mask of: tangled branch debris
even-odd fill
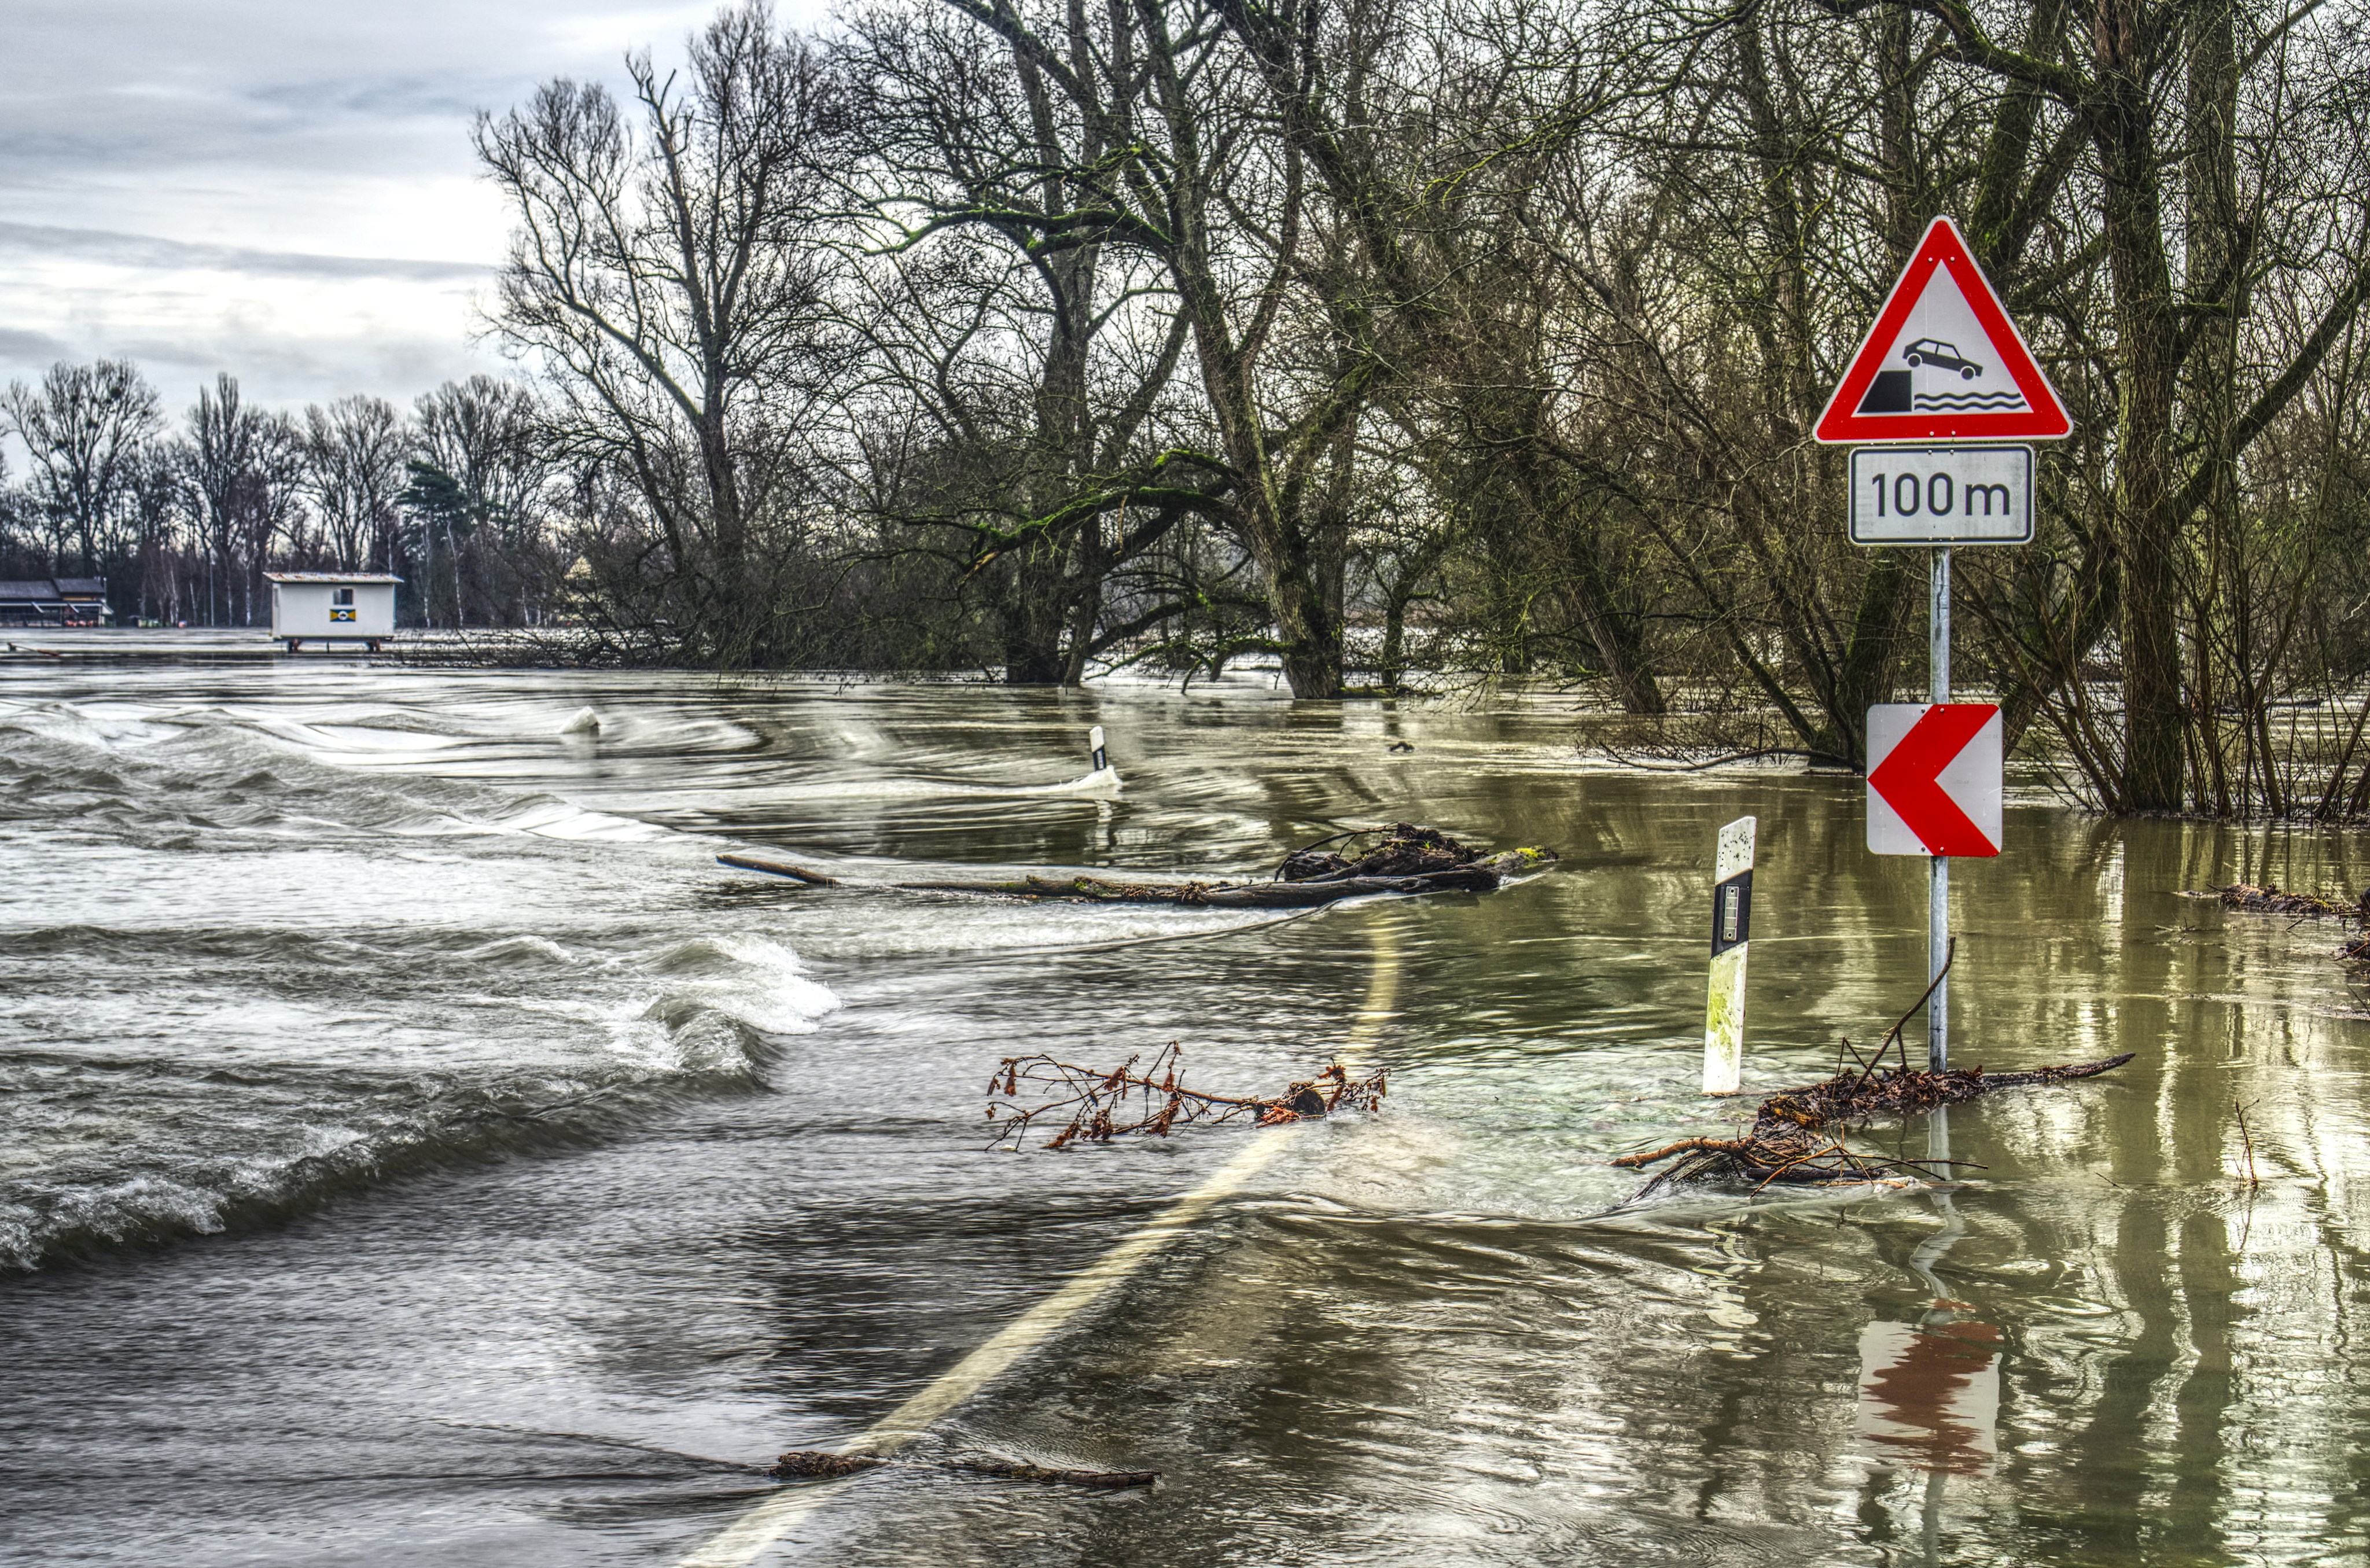
[[[1294,1083],[1274,1098],[1230,1097],[1190,1090],[1181,1081],[1181,1050],[1174,1042],[1161,1049],[1140,1071],[1136,1055],[1110,1072],[1063,1062],[1044,1054],[1003,1059],[987,1087],[986,1119],[999,1123],[989,1147],[1008,1144],[1017,1149],[1028,1133],[1067,1115],[1067,1122],[1043,1147],[1058,1149],[1077,1141],[1102,1142],[1130,1135],[1166,1136],[1173,1126],[1248,1117],[1264,1127],[1325,1116],[1340,1109],[1377,1111],[1387,1090],[1384,1072],[1353,1081],[1337,1062],[1308,1081]],[[1033,1103],[1023,1101],[1024,1093],[1037,1096]]]
[[[843,1477],[882,1467],[937,1470],[1032,1482],[1116,1490],[1152,1485],[1159,1477],[1158,1471],[1099,1471],[1046,1468],[1016,1461],[987,1458],[927,1461],[901,1460],[871,1455],[844,1455],[817,1451],[793,1451],[781,1454],[768,1473],[787,1479]]]
[[[1639,1170],[1676,1157],[1678,1163],[1659,1173],[1633,1196],[1632,1202],[1680,1182],[1749,1182],[1756,1192],[1774,1183],[1817,1184],[1932,1178],[1962,1161],[1868,1156],[1853,1150],[1830,1128],[1965,1101],[2002,1088],[2060,1083],[2096,1076],[2132,1060],[2132,1052],[2097,1062],[2006,1073],[1986,1073],[1980,1067],[1936,1071],[1910,1066],[1902,1031],[1927,1003],[1950,966],[1948,960],[1925,994],[1888,1032],[1871,1055],[1863,1055],[1845,1038],[1840,1047],[1856,1064],[1820,1082],[1778,1092],[1763,1101],[1748,1131],[1735,1138],[1690,1137],[1655,1150],[1614,1159],[1615,1167]]]
[[[1293,852],[1268,882],[1119,881],[1083,875],[1066,878],[1030,876],[1006,881],[943,881],[870,883],[839,879],[788,863],[739,855],[718,856],[721,864],[790,879],[814,887],[874,886],[905,891],[1096,903],[1187,905],[1233,908],[1297,908],[1375,894],[1404,895],[1445,892],[1490,893],[1559,859],[1552,849],[1532,847],[1486,858],[1435,829],[1402,824],[1385,829],[1355,830]],[[1324,851],[1323,845],[1348,840],[1358,859]]]
[[[2361,920],[2370,916],[2370,892],[2358,900],[2344,901],[2314,894],[2280,890],[2275,884],[2254,885],[2241,882],[2225,885],[2215,891],[2219,901],[2226,908],[2262,914]]]
[[[1459,870],[1483,861],[1479,852],[1432,827],[1401,823],[1384,828],[1355,829],[1317,840],[1291,852],[1280,864],[1272,880],[1293,883],[1317,883],[1360,878],[1432,876]],[[1535,847],[1511,851],[1482,864],[1510,874],[1557,859],[1554,850]],[[1342,845],[1343,850],[1328,849],[1331,845]]]
[[[2226,909],[2303,918],[2331,918],[2360,925],[2363,928],[2341,940],[2337,956],[2350,962],[2370,961],[2370,889],[2353,901],[2281,890],[2274,884],[2257,885],[2240,882],[2222,886],[2215,894]]]

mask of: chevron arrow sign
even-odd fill
[[[1868,712],[1868,847],[1874,854],[1996,857],[2003,835],[2003,728],[1996,705],[1974,703],[1875,705]]]

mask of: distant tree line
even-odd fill
[[[270,617],[264,572],[276,570],[376,571],[407,578],[399,604],[405,624],[454,628],[533,625],[550,617],[569,559],[557,516],[564,473],[546,455],[533,394],[522,384],[480,375],[419,397],[408,415],[383,398],[354,395],[289,416],[247,403],[235,377],[223,374],[174,424],[155,390],[129,361],[55,364],[38,384],[12,383],[0,397],[0,434],[15,436],[27,465],[20,478],[0,467],[0,576],[104,576],[116,617],[224,628],[265,625]]]
[[[489,323],[532,373],[542,516],[587,655],[707,664],[984,671],[1013,683],[1067,683],[1124,661],[1188,674],[1271,656],[1299,698],[1499,674],[1564,683],[1669,733],[1740,733],[1857,764],[1868,707],[1923,685],[1924,556],[1846,542],[1843,455],[1809,438],[1830,388],[1929,218],[1954,214],[2076,416],[2075,437],[2043,449],[2037,542],[1959,555],[1958,676],[2002,701],[2012,736],[2107,810],[2350,814],[2370,810],[2370,478],[2363,306],[2370,285],[2370,37],[2362,0],[2264,8],[2226,0],[868,0],[820,38],[785,32],[760,2],[731,5],[673,62],[631,55],[625,91],[561,79],[475,127],[476,151],[514,220]],[[74,482],[41,474],[29,500],[55,546],[83,548]]]

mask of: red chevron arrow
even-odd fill
[[[1943,856],[1994,857],[2000,848],[1977,826],[1940,784],[1938,777],[1998,711],[1996,704],[1933,704],[1867,778],[1868,784],[1888,803],[1930,853]]]

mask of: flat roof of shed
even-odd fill
[[[268,572],[264,574],[269,581],[275,582],[332,584],[396,584],[405,581],[398,576],[385,573],[303,571],[299,572]]]

